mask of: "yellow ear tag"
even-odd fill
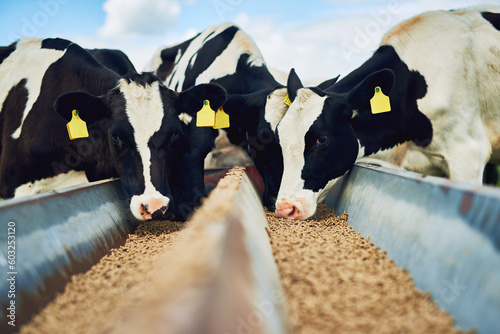
[[[201,110],[197,112],[197,116],[196,125],[198,127],[213,127],[215,123],[215,111],[211,109],[209,100],[204,100],[203,102],[203,106]]]
[[[390,98],[384,94],[379,86],[378,85],[375,89],[375,93],[373,97],[370,101],[372,114],[375,114],[387,112],[391,111]]]
[[[215,124],[213,128],[216,129],[229,128],[230,126],[230,119],[228,114],[224,111],[222,107],[220,107],[216,113],[215,118]]]
[[[288,106],[289,106],[293,103],[292,102],[290,99],[288,94],[287,94],[284,100],[284,103]]]
[[[70,140],[71,139],[72,140],[80,138],[85,138],[89,137],[88,130],[86,124],[86,122],[82,120],[79,116],[79,111],[73,109],[72,114],[72,118],[68,124],[67,122],[67,128]]]

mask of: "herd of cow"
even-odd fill
[[[5,198],[23,196],[96,180],[119,176],[130,197],[130,211],[139,220],[162,218],[186,219],[206,194],[203,179],[204,161],[220,131],[225,131],[230,142],[246,150],[264,181],[263,203],[280,217],[305,219],[311,216],[328,191],[358,160],[468,182],[481,183],[486,162],[500,163],[500,10],[490,8],[427,12],[401,23],[387,33],[380,46],[364,64],[338,81],[338,76],[313,87],[305,87],[292,68],[285,87],[273,77],[256,45],[248,35],[232,24],[213,26],[179,45],[159,49],[144,72],[138,73],[127,56],[118,50],[84,49],[72,42],[57,38],[25,38],[0,49],[0,150],[0,195]],[[229,116],[229,127],[216,125],[223,112]]]

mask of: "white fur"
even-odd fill
[[[276,128],[278,124],[284,116],[288,109],[288,106],[284,102],[284,100],[287,95],[287,88],[279,88],[270,93],[266,102],[264,119],[270,123],[272,131],[275,132]]]
[[[141,219],[140,208],[141,204],[146,204],[148,200],[155,198],[160,198],[168,205],[169,199],[161,194],[153,185],[151,179],[151,152],[148,143],[152,136],[159,131],[164,117],[163,105],[160,94],[159,83],[155,81],[152,85],[145,88],[133,82],[130,83],[122,78],[119,83],[118,87],[125,97],[126,103],[126,112],[130,123],[134,130],[134,137],[140,157],[142,161],[145,186],[144,194],[133,196],[131,200],[131,210],[135,217]]]
[[[9,91],[23,79],[27,79],[26,86],[28,93],[28,99],[23,114],[19,128],[14,131],[11,135],[13,139],[18,139],[21,133],[23,123],[39,96],[43,78],[49,66],[55,62],[63,56],[66,51],[62,51],[51,49],[41,49],[42,39],[38,38],[24,38],[19,40],[14,51],[4,60],[0,66],[0,78],[3,78],[0,82],[0,105],[2,105],[7,97]]]
[[[251,66],[263,66],[264,62],[260,52],[249,37],[243,31],[239,30],[235,35],[233,39],[228,46],[214,61],[206,70],[197,77],[196,84],[207,82],[211,80],[220,78],[232,74],[236,72],[237,65],[239,58],[236,56],[247,53],[251,55],[248,62]]]
[[[56,175],[56,176],[24,184],[16,188],[14,197],[21,197],[52,191],[69,187],[81,184],[84,184],[89,182],[84,171],[69,171],[68,173],[60,174]]]
[[[233,39],[227,47],[204,72],[199,75],[196,80],[196,84],[206,83],[218,78],[235,73],[239,55],[246,53],[250,55],[248,63],[254,66],[263,66],[264,62],[263,58],[259,50],[250,37],[242,31],[240,29],[235,35]],[[180,90],[184,83],[184,75],[189,67],[194,66],[194,61],[203,45],[232,25],[231,23],[226,23],[215,26],[211,26],[206,29],[192,41],[182,56],[176,60],[174,69],[169,77],[165,80],[165,84],[172,89]],[[211,34],[209,38],[206,37]]]
[[[316,208],[316,204],[321,192],[313,192],[312,190],[304,189],[304,181],[301,176],[301,172],[305,163],[304,159],[305,143],[305,135],[319,115],[321,114],[326,96],[321,97],[309,89],[303,88],[298,90],[296,98],[278,125],[278,128],[285,167],[278,195],[277,203],[285,200],[294,202],[298,205],[302,206],[300,211],[305,217],[314,214]]]
[[[418,102],[419,109],[431,120],[433,127],[433,139],[430,145],[424,149],[412,143],[408,145],[406,157],[399,167],[424,173],[441,174],[453,180],[465,181],[480,184],[485,163],[489,161],[500,163],[500,33],[475,10],[454,11],[438,11],[425,13],[413,19],[419,21],[407,21],[408,27],[398,35],[390,31],[384,39],[384,43],[393,46],[401,58],[411,70],[417,70],[424,76],[428,86],[428,94]],[[376,154],[373,158],[391,162],[395,154],[389,150]],[[500,7],[496,7],[492,12],[499,12]]]
[[[190,115],[186,113],[183,113],[179,114],[179,118],[183,123],[187,125],[192,121],[193,117]]]

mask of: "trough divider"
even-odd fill
[[[290,333],[290,327],[286,305],[286,301],[266,229],[267,222],[261,200],[243,167],[236,167],[228,172],[188,222],[181,237],[171,250],[165,253],[157,272],[158,280],[152,283],[154,290],[158,297],[152,300],[148,299],[145,308],[140,307],[140,313],[134,311],[130,320],[122,328],[118,328],[117,333],[157,332],[190,334],[247,333],[267,333],[271,334]]]

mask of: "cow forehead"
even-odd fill
[[[128,119],[134,130],[134,136],[137,143],[147,143],[154,134],[160,130],[164,114],[164,108],[161,96],[159,81],[155,81],[144,86],[133,81],[129,82],[128,80],[122,79],[118,83],[118,88],[123,95],[126,103],[125,110]]]
[[[328,96],[321,96],[306,87],[298,90],[296,97],[278,126],[279,130],[280,143],[294,143],[298,140],[303,141],[307,132],[322,113],[325,101]]]

